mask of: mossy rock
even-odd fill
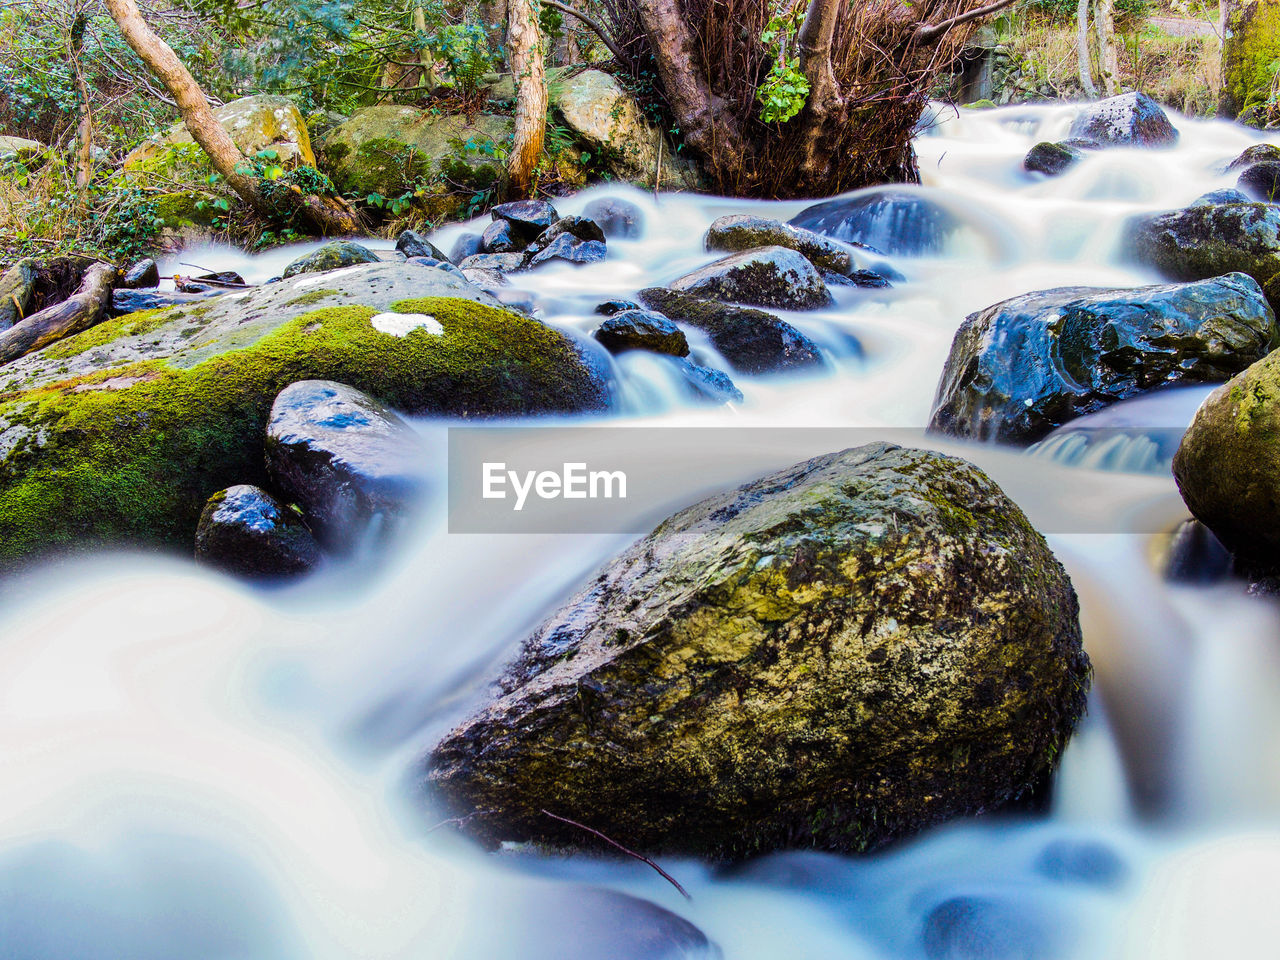
[[[690,507],[670,518],[607,566],[530,637],[503,676],[495,699],[444,738],[424,762],[425,786],[465,831],[488,843],[529,840],[572,845],[591,842],[581,830],[547,817],[544,811],[587,824],[632,849],[735,859],[789,846],[864,851],[949,819],[994,808],[1044,782],[1084,709],[1091,668],[1082,648],[1076,597],[1064,570],[1022,513],[976,466],[933,452],[873,444],[810,460]]]
[[[174,191],[158,195],[154,198],[155,214],[166,230],[182,231],[194,228],[210,229],[219,214],[214,204],[218,198],[213,195],[199,191]]]
[[[283,278],[288,279],[304,273],[323,273],[361,264],[379,262],[380,258],[373,252],[362,245],[351,241],[339,240],[327,243],[318,248],[295,259],[286,266],[282,274]]]
[[[1275,65],[1280,59],[1280,3],[1275,0],[1228,0],[1222,7],[1224,38],[1222,52],[1222,87],[1218,110],[1224,116],[1237,117],[1251,108],[1259,108],[1268,101],[1275,78]]]
[[[76,551],[112,543],[170,547],[189,553],[200,512],[210,494],[241,482],[267,487],[262,430],[278,391],[300,379],[334,379],[362,390],[402,412],[467,417],[514,416],[599,410],[609,400],[606,384],[569,339],[537,321],[501,308],[485,293],[444,271],[391,263],[355,267],[318,277],[311,275],[184,306],[113,319],[0,368],[0,569],[43,553]],[[399,337],[379,330],[371,321],[385,312],[429,313],[444,327],[441,336],[419,328]]]

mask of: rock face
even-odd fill
[[[611,314],[593,333],[594,338],[612,353],[619,353],[629,350],[640,349],[682,357],[689,355],[689,347],[685,335],[676,324],[661,314],[645,310],[627,310]]]
[[[530,318],[501,308],[493,298],[452,273],[411,264],[380,263],[303,276],[166,310],[118,317],[0,368],[0,568],[44,551],[75,551],[117,542],[189,549],[197,520],[209,494],[241,482],[271,488],[263,460],[263,432],[274,398],[287,384],[306,379],[331,379],[354,386],[403,413],[472,417],[599,411],[609,403],[608,383],[568,337]]]
[[[1273,289],[1270,282],[1280,271],[1280,206],[1261,203],[1237,203],[1218,205],[1194,205],[1183,210],[1131,219],[1126,226],[1124,246],[1137,262],[1154,268],[1171,280],[1200,280],[1236,271],[1248,274],[1262,286],[1274,308],[1280,305],[1280,290]]]
[[[843,275],[850,275],[854,269],[852,250],[847,245],[811,231],[767,218],[747,215],[731,215],[718,218],[710,226],[705,238],[706,249],[712,251],[742,252],[765,246],[780,246],[795,250],[820,269]]]
[[[751,374],[762,374],[821,370],[825,364],[817,345],[792,325],[766,312],[704,300],[664,288],[650,288],[640,292],[639,297],[646,306],[680,322],[704,331],[716,349],[736,371]]]
[[[1041,142],[1032,147],[1024,160],[1023,168],[1029,172],[1039,172],[1049,176],[1058,176],[1084,158],[1083,151],[1067,143]]]
[[[831,304],[832,300],[821,275],[805,257],[791,249],[779,246],[766,246],[727,256],[671,282],[671,289],[704,298],[725,302],[799,310],[820,308]]]
[[[379,257],[362,245],[348,241],[332,241],[309,253],[302,255],[287,265],[283,272],[283,278],[288,279],[306,273],[323,273],[361,264],[379,262]]]
[[[1274,63],[1280,59],[1280,7],[1272,0],[1228,0],[1222,4],[1223,43],[1221,63],[1222,69],[1222,87],[1219,102],[1219,112],[1226,117],[1239,117],[1248,107],[1267,102],[1274,80]]]
[[[319,547],[307,526],[296,514],[262,489],[249,485],[237,485],[212,495],[202,512],[196,532],[195,555],[198,562],[244,577],[267,578],[294,576],[311,570],[321,559]]]
[[[1197,283],[1115,290],[1066,288],[1037,292],[999,303],[968,317],[955,336],[935,400],[930,429],[970,438],[1024,444],[1038,440],[1057,426],[1126,398],[1161,387],[1226,380],[1280,344],[1276,318],[1255,282],[1240,273]]]
[[[610,74],[593,68],[551,84],[551,105],[560,113],[569,129],[594,152],[613,175],[622,180],[652,182],[657,156],[658,130],[644,118],[637,103]],[[668,189],[696,189],[699,185],[695,169],[681,161],[677,152],[667,145],[663,149],[660,184]]]
[[[428,257],[440,261],[448,262],[450,258],[430,241],[427,237],[413,230],[404,230],[397,237],[396,250],[407,258]]]
[[[272,406],[266,430],[266,459],[268,470],[277,485],[299,504],[328,548],[347,554],[365,542],[370,534],[382,538],[391,533],[420,501],[425,490],[424,472],[425,452],[419,436],[395,413],[363,392],[334,381],[311,380],[293,383],[280,392]]]
[[[1280,450],[1275,441],[1280,432],[1280,355],[1272,352],[1211,394],[1199,409],[1173,460],[1173,473],[1189,510],[1232,552],[1247,559],[1275,567],[1280,544]]]
[[[606,238],[636,239],[643,234],[644,218],[643,211],[633,203],[618,198],[604,197],[589,201],[584,208],[583,215],[597,223],[601,228]]]
[[[1238,178],[1237,187],[1251,198],[1268,203],[1274,203],[1280,196],[1280,161],[1262,161],[1247,167]]]
[[[1062,568],[1016,506],[972,464],[931,452],[874,444],[817,458],[695,505],[672,517],[609,565],[533,634],[502,678],[500,697],[444,738],[427,760],[427,783],[473,834],[489,842],[530,838],[581,845],[583,833],[546,818],[542,809],[585,823],[633,848],[733,858],[796,845],[862,851],[953,817],[992,808],[1024,792],[1049,772],[1084,706],[1090,666],[1081,646],[1075,594]]]
[[[0,161],[17,162],[27,164],[41,157],[49,148],[38,141],[11,135],[0,135]]]
[[[32,258],[23,258],[12,265],[0,277],[0,333],[8,329],[32,312],[31,308],[35,300],[38,278],[38,262]]]
[[[1143,93],[1132,92],[1111,97],[1083,107],[1070,127],[1069,138],[1091,142],[1100,146],[1143,146],[1147,147],[1170,146],[1177,142],[1178,133],[1159,104]]]
[[[159,285],[160,277],[158,266],[155,260],[150,258],[144,258],[131,265],[124,274],[121,284],[127,289],[137,289],[154,288]]]
[[[847,242],[869,247],[875,252],[913,256],[943,254],[951,235],[961,226],[956,217],[943,207],[920,193],[901,188],[880,189],[843,199],[824,201],[807,208],[791,220],[789,224]]]

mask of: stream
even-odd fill
[[[1028,451],[927,440],[982,465],[1046,534],[1080,594],[1085,645],[1096,671],[1089,712],[1067,750],[1045,806],[955,823],[864,858],[792,851],[729,867],[663,859],[691,900],[638,860],[480,851],[440,818],[405,803],[405,781],[417,757],[481,700],[488,680],[536,624],[634,536],[616,533],[450,534],[443,498],[432,498],[401,550],[379,562],[332,567],[288,589],[248,588],[178,558],[119,554],[60,564],[30,576],[0,622],[0,957],[273,960],[717,957],[733,960],[933,958],[952,960],[1173,960],[1266,955],[1280,937],[1280,616],[1272,604],[1246,597],[1239,586],[1194,587],[1163,582],[1157,559],[1185,512],[1155,437],[1184,428],[1207,389],[1187,387],[1114,407],[1099,425],[1118,431],[1103,456],[1060,439]],[[1055,180],[1024,174],[1021,159],[1036,141],[1064,139],[1075,108],[1055,104],[970,112],[939,108],[917,142],[924,191],[959,223],[940,254],[889,257],[904,279],[891,289],[836,288],[833,308],[784,316],[822,347],[831,365],[821,376],[735,379],[744,402],[717,407],[690,405],[661,361],[635,352],[615,361],[621,399],[608,427],[732,430],[733,456],[671,455],[671,485],[658,517],[726,485],[874,436],[919,444],[954,331],[968,313],[1014,295],[1061,285],[1131,286],[1156,280],[1117,257],[1119,226],[1131,213],[1176,207],[1235,182],[1220,169],[1261,135],[1230,123],[1174,118],[1182,139],[1174,150],[1100,150]],[[609,242],[609,259],[586,267],[555,265],[511,278],[547,323],[586,335],[599,320],[594,304],[668,281],[714,258],[701,248],[706,226],[721,214],[750,212],[787,220],[806,203],[744,201],[601,186],[555,203],[562,214],[578,213],[593,196],[622,195],[645,211],[643,236]],[[252,284],[269,280],[308,245],[251,254],[214,246],[184,250],[160,271],[237,270]],[[422,420],[438,484],[444,485],[446,425]],[[688,942],[688,930],[649,903],[689,920],[714,945]],[[465,226],[451,226],[432,239],[446,250]],[[710,343],[690,339],[698,359],[716,364]]]

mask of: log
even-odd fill
[[[0,334],[0,364],[8,363],[20,357],[43,348],[49,344],[87,329],[106,318],[110,309],[112,289],[118,279],[118,270],[113,266],[103,263],[94,263],[86,271],[77,291],[65,300],[32,314]]]

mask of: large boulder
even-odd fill
[[[847,242],[868,247],[876,252],[914,256],[943,254],[951,238],[961,225],[957,217],[938,203],[917,191],[899,188],[878,188],[846,198],[823,201],[806,208],[789,221],[791,225]]]
[[[638,294],[644,305],[668,317],[706,333],[714,347],[736,371],[751,374],[815,371],[824,368],[825,362],[817,345],[792,325],[765,311],[719,303],[664,288],[647,288]]]
[[[818,268],[843,275],[850,275],[855,269],[853,251],[848,245],[809,230],[764,217],[738,214],[720,217],[711,224],[705,237],[705,248],[710,251],[741,252],[768,246],[781,246],[797,251]]]
[[[7,135],[0,135],[0,162],[13,162],[28,164],[43,157],[50,148],[38,141],[22,137]]]
[[[970,438],[1024,444],[1038,440],[1059,425],[1129,397],[1161,387],[1225,381],[1280,344],[1276,318],[1256,283],[1244,274],[1234,274],[1202,282],[1115,290],[1075,287],[1036,292],[1001,302],[969,316],[956,333],[935,400],[930,429]]]
[[[477,417],[602,410],[609,396],[604,374],[568,338],[536,320],[501,308],[493,298],[450,272],[410,264],[380,263],[303,276],[170,309],[120,316],[0,368],[0,568],[45,550],[68,551],[114,542],[189,548],[200,512],[209,494],[241,482],[268,487],[262,436],[272,404],[281,389],[300,379],[332,379],[354,386],[403,413]]]
[[[1178,134],[1164,111],[1156,101],[1141,92],[1129,92],[1083,106],[1071,125],[1069,139],[1090,142],[1099,146],[1143,146],[1147,147],[1170,146],[1177,142]]]
[[[644,233],[644,212],[635,204],[623,199],[614,197],[601,197],[589,201],[583,209],[583,216],[598,224],[606,238],[637,239]]]
[[[1275,80],[1275,63],[1280,60],[1280,5],[1273,0],[1226,0],[1221,5],[1223,36],[1221,63],[1222,83],[1219,101],[1219,111],[1223,116],[1235,118],[1250,108],[1266,104],[1270,100]]]
[[[831,305],[832,299],[820,273],[809,260],[795,250],[780,246],[765,246],[730,255],[691,272],[671,282],[670,289],[700,297],[724,302],[798,310],[812,309]]]
[[[362,245],[349,241],[338,240],[326,243],[316,249],[296,258],[285,267],[282,276],[287,279],[306,273],[323,273],[361,264],[379,262],[379,256]]]
[[[1273,307],[1280,308],[1280,289],[1273,288],[1269,282],[1280,272],[1280,206],[1262,203],[1230,203],[1226,204],[1196,204],[1179,211],[1134,217],[1126,223],[1123,244],[1125,250],[1136,262],[1153,268],[1171,280],[1191,281],[1220,276],[1235,271],[1248,274],[1262,286]]]
[[[658,160],[659,130],[646,119],[634,98],[624,90],[614,77],[600,70],[590,69],[569,77],[562,77],[550,86],[551,105],[559,112],[567,127],[594,155],[595,161],[621,180],[651,183]],[[663,148],[659,185],[672,189],[696,189],[700,186],[695,169],[667,144]]]
[[[1275,440],[1280,434],[1280,353],[1269,354],[1212,393],[1202,404],[1174,456],[1173,473],[1189,510],[1232,552],[1275,569],[1280,551],[1280,447]]]
[[[488,842],[534,839],[578,845],[588,838],[542,811],[584,823],[635,849],[738,858],[794,845],[862,851],[954,817],[992,809],[1034,787],[1050,772],[1084,707],[1090,666],[1081,645],[1076,596],[1063,569],[1020,511],[976,466],[934,452],[874,444],[816,458],[686,508],[614,560],[533,634],[503,675],[496,699],[445,737],[425,762],[428,786],[468,831]]]
[[[310,530],[298,515],[267,492],[255,486],[241,484],[215,493],[206,504],[197,527],[195,541],[195,557],[198,562],[240,576],[251,578],[276,578],[294,576],[308,572],[321,560],[320,549]]]

